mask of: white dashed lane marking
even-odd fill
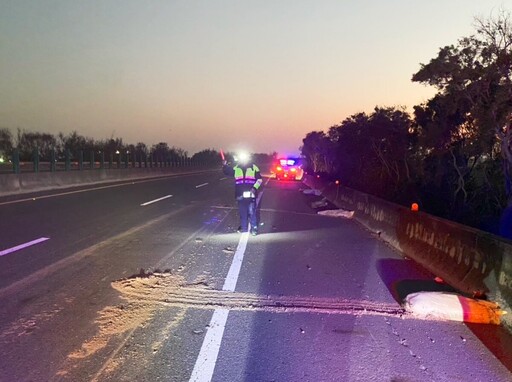
[[[172,197],[174,195],[166,195],[166,196],[153,200],[146,202],[141,204],[140,206],[146,206],[159,201]]]
[[[0,251],[0,256],[3,256],[20,250],[37,244],[45,241],[49,240],[49,238],[43,237],[37,239],[8,249]]]

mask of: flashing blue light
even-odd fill
[[[296,161],[292,159],[280,159],[280,164],[283,166],[291,166],[295,165]]]

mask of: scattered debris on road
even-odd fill
[[[354,214],[354,211],[350,211],[342,209],[337,209],[339,210],[329,210],[319,211],[318,214],[320,215],[333,217],[352,218]]]
[[[314,209],[316,209],[320,208],[325,207],[329,204],[327,199],[325,198],[322,199],[318,201],[314,202],[311,203],[311,207]]]
[[[312,195],[319,196],[321,195],[321,191],[314,189],[306,189],[302,191],[304,192],[303,193],[307,195]]]

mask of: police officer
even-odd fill
[[[248,232],[248,223],[250,222],[251,229],[250,231],[253,236],[257,235],[258,223],[256,208],[256,201],[259,190],[262,184],[262,178],[259,168],[252,162],[249,154],[241,153],[235,159],[236,163],[234,167],[229,166],[224,160],[223,172],[227,175],[235,178],[235,196],[238,203],[240,222],[238,232]]]

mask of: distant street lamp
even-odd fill
[[[118,150],[117,149],[115,153],[117,156],[116,160],[117,162],[117,168],[119,169],[121,166],[121,162],[120,151]]]

